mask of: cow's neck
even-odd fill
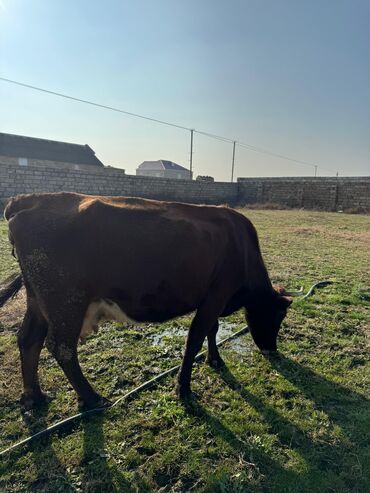
[[[249,271],[248,280],[248,294],[260,296],[261,295],[273,295],[274,291],[272,285],[267,269],[263,261],[262,256],[259,255],[255,261],[251,263]]]

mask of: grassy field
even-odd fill
[[[229,493],[250,492],[334,492],[370,492],[370,375],[367,340],[370,327],[370,217],[302,211],[254,211],[244,211],[257,226],[265,259],[272,279],[293,289],[303,285],[306,289],[316,280],[329,279],[336,281],[307,300],[294,303],[279,335],[280,356],[268,361],[258,353],[248,334],[220,350],[228,366],[218,373],[202,363],[196,365],[193,374],[193,388],[200,398],[192,408],[186,409],[175,398],[173,377],[166,379],[155,389],[144,392],[134,401],[120,405],[101,416],[89,419],[57,435],[11,453],[0,462],[0,491],[91,492],[182,492],[191,491]],[[82,366],[98,390],[113,400],[179,361],[184,340],[183,329],[189,326],[190,318],[186,317],[165,324],[128,328],[106,323],[80,350]],[[43,349],[41,364],[41,380],[45,389],[55,395],[48,407],[32,413],[21,414],[17,400],[22,388],[14,328],[21,314],[24,301],[21,297],[0,313],[0,450],[55,421],[76,413],[76,397],[52,357]],[[17,269],[6,240],[6,225],[0,221],[0,282]],[[236,330],[244,325],[243,314],[237,313],[228,319],[226,330]]]

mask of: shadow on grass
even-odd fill
[[[109,465],[108,462],[110,456],[105,443],[103,425],[106,417],[103,413],[94,417],[87,418],[82,421],[83,435],[82,483],[81,487],[83,492],[117,492],[130,493],[134,491],[131,487],[129,482],[123,478],[116,465]]]
[[[52,445],[52,436],[50,435],[42,439],[38,439],[25,450],[22,446],[18,455],[25,455],[30,451],[31,455],[31,459],[34,463],[37,473],[37,477],[29,486],[32,491],[64,491],[68,493],[76,491],[71,481],[71,479],[66,469],[57,456]],[[34,411],[23,414],[23,420],[27,427],[30,436],[48,427],[47,419],[48,409],[48,403],[44,403],[41,407]]]
[[[280,354],[269,359],[272,367],[298,388],[306,397],[315,402],[317,408],[322,410],[337,424],[341,427],[350,438],[358,439],[363,437],[363,433],[370,428],[370,400],[359,394],[341,385],[331,381],[313,371],[286,357]],[[350,418],[349,413],[357,415],[357,419],[353,422]],[[367,423],[367,427],[361,427]]]
[[[367,483],[365,466],[361,466],[365,456],[370,417],[369,400],[359,394],[328,380],[309,369],[283,356],[269,359],[271,366],[299,389],[298,393],[312,401],[314,411],[324,412],[331,421],[330,429],[317,439],[313,434],[316,423],[311,430],[300,426],[281,414],[281,407],[275,407],[273,397],[270,402],[260,398],[243,386],[227,366],[218,372],[219,377],[235,392],[239,394],[248,404],[254,407],[268,426],[268,433],[277,437],[279,441],[272,454],[249,440],[248,429],[236,433],[229,427],[226,420],[217,417],[198,402],[188,408],[189,413],[205,424],[211,433],[228,444],[234,451],[236,459],[244,460],[246,474],[241,478],[218,477],[215,473],[214,482],[210,481],[207,492],[240,491],[257,493],[261,491],[284,492],[367,492],[369,487]],[[37,479],[27,486],[33,491],[73,492],[77,489],[84,492],[119,491],[130,493],[134,490],[125,478],[109,452],[109,445],[105,441],[103,426],[108,414],[100,415],[83,420],[81,424],[83,435],[83,458],[77,467],[78,473],[72,477],[58,458],[49,436],[26,450],[22,450],[9,456],[13,462],[29,452],[37,470]],[[26,423],[31,434],[46,427],[47,407],[26,417]],[[285,464],[291,457],[291,453],[300,458],[303,468]],[[341,433],[334,437],[330,434],[333,424],[340,427]],[[302,413],[309,413],[313,409],[302,407]],[[290,403],[290,398],[288,394],[284,398],[285,405]],[[61,435],[71,432],[70,428],[63,431]],[[4,467],[11,468],[11,461]],[[293,414],[299,420],[296,409]]]
[[[67,470],[56,454],[51,441],[55,435],[60,439],[69,435],[76,429],[77,423],[68,424],[55,434],[36,439],[27,446],[20,447],[6,456],[1,465],[0,472],[12,470],[14,463],[23,460],[23,457],[29,454],[30,468],[34,465],[36,473],[36,478],[26,484],[25,491],[33,491],[71,493],[83,491],[91,493],[96,492],[112,492],[119,491],[125,493],[129,493],[133,491],[130,485],[122,476],[115,466],[109,466],[108,461],[109,456],[106,452],[106,448],[103,431],[104,415],[88,417],[80,422],[83,432],[83,454],[80,464],[75,466],[73,472]],[[41,431],[51,424],[47,423],[48,405],[46,404],[32,412],[28,412],[22,415],[24,422],[28,429],[29,436]]]
[[[270,360],[272,366],[297,387],[308,398],[314,402],[315,410],[322,411],[341,429],[341,435],[334,440],[326,436],[313,440],[311,433],[306,432],[281,414],[271,405],[267,404],[244,387],[232,373],[228,367],[224,367],[218,374],[230,388],[238,393],[247,403],[255,408],[269,426],[269,432],[276,435],[285,450],[292,449],[303,458],[307,466],[305,472],[298,474],[282,467],[268,456],[257,451],[262,470],[269,486],[269,478],[273,478],[271,484],[271,491],[368,491],[366,472],[359,462],[366,459],[357,455],[366,449],[366,438],[370,424],[369,401],[361,395],[328,380],[309,369],[281,355]],[[220,422],[208,413],[203,411],[207,423],[212,429],[237,450],[243,450],[248,454],[252,449],[238,438]],[[257,457],[255,449],[252,454]]]
[[[252,445],[235,433],[218,418],[212,414],[203,406],[197,400],[189,406],[187,406],[187,411],[197,419],[204,422],[213,436],[221,438],[225,442],[236,452],[239,461],[245,464],[246,474],[241,478],[231,478],[224,474],[219,475],[217,471],[212,471],[213,477],[206,488],[202,490],[206,493],[223,493],[224,491],[252,493],[271,491],[266,489],[266,481],[261,482],[265,475],[267,470],[275,477],[283,472],[282,467],[274,460],[265,453]],[[286,483],[296,484],[297,474],[292,471],[284,471],[286,476]],[[288,488],[283,491],[290,491]]]

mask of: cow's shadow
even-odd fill
[[[331,470],[337,473],[344,464],[345,456],[341,440],[335,444],[327,445],[327,453],[322,453],[322,444],[314,441],[309,433],[280,413],[280,409],[257,396],[243,385],[227,366],[216,373],[228,386],[240,395],[249,405],[253,406],[267,424],[269,432],[277,436],[282,446],[296,451],[307,463],[308,469],[303,475],[307,480],[312,480],[318,471]],[[351,415],[355,408],[358,416],[369,407],[369,400],[363,396],[327,379],[311,370],[281,355],[270,359],[271,366],[293,384],[307,399],[313,403],[316,410],[324,412],[330,419],[332,423],[340,427],[344,436],[350,442],[354,442],[359,438],[360,428]],[[107,412],[103,414],[89,417],[81,421],[83,440],[83,451],[79,479],[83,482],[78,487],[84,491],[133,491],[129,483],[125,480],[109,454],[109,444],[105,440],[103,426],[108,417]],[[237,452],[238,456],[245,457],[247,461],[253,456],[253,464],[249,467],[256,468],[260,473],[282,478],[288,483],[298,485],[302,478],[302,474],[284,468],[280,462],[267,453],[252,444],[244,437],[238,435],[208,409],[197,401],[187,410],[206,425],[212,434],[219,437]],[[51,437],[46,437],[39,443],[31,445],[30,449],[35,466],[40,473],[32,486],[52,492],[52,483],[46,484],[45,473],[45,460],[58,478],[58,486],[63,483],[65,492],[76,491],[69,473],[59,459],[53,447]],[[31,434],[46,427],[47,406],[45,406],[30,417],[24,418]],[[62,430],[62,435],[72,430]],[[260,486],[254,489],[260,492]],[[254,491],[251,484],[249,490]],[[363,421],[361,425],[365,430]]]
[[[355,424],[350,422],[347,410],[344,406],[355,404],[357,408],[369,409],[370,400],[358,393],[353,391],[346,387],[327,379],[310,369],[288,358],[281,354],[269,358],[272,367],[298,388],[306,397],[314,402],[319,409],[321,409],[350,436],[356,432]]]
[[[237,453],[237,459],[243,466],[249,477],[247,490],[246,488],[245,479],[231,478],[225,479],[224,487],[226,491],[244,491],[260,493],[262,491],[269,491],[264,489],[261,490],[261,484],[250,482],[250,478],[254,476],[264,477],[267,469],[274,476],[280,475],[283,472],[285,476],[285,482],[293,484],[296,482],[298,475],[293,471],[283,470],[283,467],[269,455],[257,447],[253,446],[246,440],[243,437],[239,436],[227,426],[217,417],[202,405],[198,400],[190,404],[187,408],[188,413],[192,415],[206,425],[212,435],[221,439],[229,445]],[[219,479],[215,479],[215,482],[210,484],[204,491],[204,493],[213,493],[215,490],[220,491],[220,486]],[[214,470],[213,473],[218,472]]]
[[[107,417],[105,413],[83,419],[81,423],[83,431],[82,486],[81,484],[82,491],[102,491],[106,492],[115,491],[121,491],[125,493],[130,493],[134,491],[128,482],[125,480],[115,464],[110,460],[109,446],[106,446],[103,428],[104,423]]]
[[[72,477],[71,471],[68,471],[56,454],[52,441],[54,435],[48,435],[41,437],[30,443],[26,450],[23,447],[11,453],[8,460],[17,460],[29,452],[37,472],[37,476],[30,486],[32,490],[41,491],[61,491],[65,492],[92,491],[122,491],[126,493],[133,491],[130,485],[122,476],[116,467],[109,463],[109,456],[106,452],[106,447],[103,429],[103,424],[106,417],[101,414],[97,416],[90,416],[81,420],[80,424],[76,422],[64,426],[58,432],[59,439],[69,436],[81,426],[83,435],[82,456],[81,463],[75,466],[77,476]],[[23,420],[28,429],[29,435],[33,435],[45,429],[51,424],[47,422],[48,404],[44,404],[36,410],[22,414]],[[47,473],[52,471],[52,477]]]
[[[244,387],[227,366],[217,372],[219,376],[230,388],[236,392],[263,417],[268,426],[269,432],[277,436],[282,446],[296,451],[307,463],[308,469],[303,475],[312,480],[318,472],[330,470],[338,474],[346,460],[346,447],[351,447],[350,443],[358,441],[362,430],[366,429],[364,422],[356,423],[355,416],[350,416],[350,411],[355,413],[357,420],[363,408],[365,416],[370,403],[365,397],[325,378],[305,367],[283,356],[270,358],[271,366],[296,386],[303,395],[314,403],[315,410],[324,412],[333,424],[339,426],[342,432],[343,440],[339,439],[337,443],[327,443],[325,450],[325,445],[312,439],[312,435],[282,415],[274,406],[267,403]],[[229,443],[238,453],[251,454],[256,458],[256,464],[261,463],[266,470],[261,472],[282,477],[290,483],[301,480],[303,476],[284,468],[265,453],[252,447],[248,442],[239,438],[198,402],[190,411],[205,422],[214,435],[218,435]]]
[[[70,477],[65,467],[59,459],[52,445],[52,436],[48,435],[42,438],[37,439],[28,446],[37,472],[37,478],[31,485],[32,490],[37,490],[50,491],[57,490],[63,487],[65,492],[72,492],[77,491],[73,485]],[[22,414],[23,421],[28,429],[29,437],[45,429],[51,424],[47,422],[48,408],[47,402],[36,410]],[[45,469],[46,463],[48,471],[53,471],[53,478],[49,477]],[[25,450],[21,448],[18,454],[23,455]]]

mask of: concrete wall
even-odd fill
[[[4,163],[0,159],[0,208],[10,197],[20,193],[70,191],[92,194],[137,196],[157,199],[209,204],[223,204],[238,205],[272,202],[300,208],[312,208],[330,210],[360,208],[370,211],[370,177],[352,178],[239,178],[237,183],[193,181],[126,175],[124,170],[113,168],[99,168],[91,167],[87,170],[73,170],[52,168],[48,169],[43,166],[14,166],[14,164]]]
[[[332,211],[354,208],[361,208],[370,211],[370,177],[353,177],[333,178],[319,177],[315,178],[311,177],[305,178],[238,178],[238,202],[242,204],[265,203],[274,203],[283,204],[293,207],[322,209]]]
[[[17,166],[0,163],[0,201],[4,204],[9,197],[22,193],[69,191],[89,194],[134,196],[166,200],[211,204],[221,204],[225,203],[236,204],[238,196],[238,184],[217,182],[210,183],[182,180],[174,180],[150,177],[143,177],[126,175],[123,170],[109,168],[82,170],[50,169],[34,166]]]

